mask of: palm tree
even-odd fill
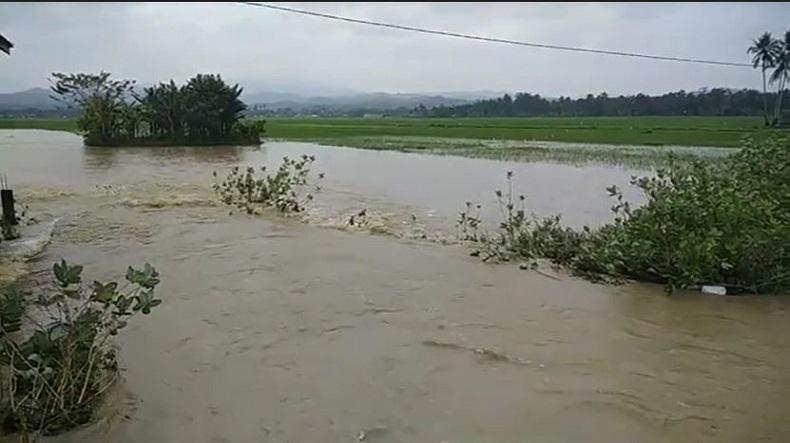
[[[771,83],[778,82],[777,93],[777,98],[774,115],[773,124],[778,125],[781,117],[783,96],[785,95],[785,87],[790,76],[790,30],[786,30],[783,41],[777,43],[777,54],[775,58],[774,69],[770,79]]]
[[[766,82],[766,70],[774,66],[779,50],[779,42],[773,39],[770,32],[766,32],[757,39],[753,41],[753,46],[748,48],[747,53],[754,54],[752,61],[754,69],[760,67],[762,72],[763,88],[764,122],[765,126],[769,125],[768,118],[767,87]]]

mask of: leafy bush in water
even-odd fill
[[[233,168],[230,174],[220,183],[214,183],[214,190],[225,204],[235,206],[251,214],[258,208],[265,207],[273,207],[283,212],[302,212],[320,189],[319,185],[313,185],[311,192],[304,193],[304,188],[310,186],[308,182],[312,165],[315,160],[314,156],[303,155],[297,159],[285,158],[274,174],[266,174],[266,166],[259,168],[264,177],[258,177],[254,168],[248,167],[243,173],[238,166]],[[323,173],[318,175],[318,181],[324,177]],[[214,172],[215,178],[218,173]]]
[[[262,119],[257,120],[252,119],[248,120],[242,120],[235,123],[232,129],[232,133],[236,135],[241,139],[246,140],[258,140],[266,133],[265,126],[266,121]]]
[[[89,422],[102,396],[117,375],[117,363],[109,339],[125,327],[129,318],[138,313],[147,314],[162,302],[154,297],[154,289],[159,284],[158,272],[147,264],[140,270],[129,267],[126,275],[127,285],[121,289],[117,282],[101,283],[95,280],[90,288],[83,287],[81,279],[82,266],[72,266],[63,261],[53,267],[56,290],[52,295],[40,294],[34,302],[38,309],[35,313],[27,314],[26,299],[16,291],[6,291],[0,298],[0,372],[2,376],[2,391],[0,395],[0,412],[3,430],[7,432],[20,432],[24,440],[34,438],[37,433],[52,434]],[[28,331],[23,319],[32,323],[32,331]]]
[[[507,176],[508,188],[506,192],[495,190],[502,218],[498,230],[491,232],[482,231],[482,221],[480,217],[480,205],[475,205],[474,210],[471,202],[466,202],[466,211],[461,212],[457,224],[462,239],[479,243],[480,249],[476,252],[483,260],[508,261],[515,259],[532,259],[543,258],[550,259],[557,263],[567,264],[575,254],[583,237],[572,230],[561,226],[559,216],[540,219],[526,214],[526,199],[524,195],[515,196],[513,192],[513,173],[508,171]]]
[[[598,229],[577,231],[560,226],[558,217],[540,220],[524,217],[522,209],[512,212],[512,197],[502,201],[505,217],[497,233],[483,235],[481,250],[484,258],[504,259],[521,258],[545,258],[586,275],[605,275],[666,283],[671,287],[693,287],[705,284],[724,285],[734,292],[776,292],[790,289],[790,145],[785,141],[770,140],[758,146],[748,142],[743,150],[720,164],[703,163],[675,164],[651,177],[633,178],[632,183],[643,191],[649,199],[644,206],[633,210],[616,187],[607,188],[616,201],[612,209],[617,215],[615,221]]]

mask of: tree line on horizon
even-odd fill
[[[412,115],[427,117],[524,117],[547,116],[715,116],[757,116],[763,113],[763,94],[756,90],[750,89],[733,90],[726,88],[714,88],[690,92],[682,90],[654,96],[645,94],[611,96],[605,92],[580,98],[561,97],[557,99],[550,99],[537,94],[525,93],[505,94],[501,97],[483,100],[469,104],[456,106],[427,108],[420,105],[412,111]],[[767,94],[772,99],[776,94]]]
[[[657,96],[642,94],[612,97],[605,92],[596,95],[590,94],[582,98],[561,97],[557,99],[550,99],[525,92],[478,101],[474,103],[456,106],[427,108],[421,105],[412,110],[411,115],[431,117],[516,117],[539,116],[659,116],[668,115],[717,116],[751,116],[762,115],[766,126],[775,126],[781,123],[784,97],[787,93],[786,87],[790,78],[790,29],[782,39],[774,39],[768,31],[755,40],[746,52],[753,55],[752,61],[753,67],[761,69],[763,88],[762,92],[751,89],[712,88],[691,92],[681,90]],[[768,92],[768,84],[776,85],[776,92]]]

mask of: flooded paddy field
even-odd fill
[[[306,143],[272,142],[257,148],[86,148],[75,134],[41,131],[0,131],[0,167],[33,215],[57,221],[48,247],[24,268],[31,286],[47,280],[52,263],[63,257],[85,266],[85,280],[119,278],[128,265],[148,261],[161,271],[160,297],[166,300],[154,313],[130,325],[118,341],[122,377],[96,424],[46,441],[60,442],[303,442],[307,441],[434,442],[545,442],[786,441],[790,438],[790,350],[784,337],[790,332],[790,301],[781,297],[721,297],[682,292],[668,297],[659,285],[597,285],[561,274],[545,275],[508,265],[483,264],[456,245],[443,245],[453,238],[455,218],[466,200],[482,202],[487,221],[496,220],[493,190],[503,185],[505,171],[513,170],[519,190],[527,195],[528,208],[541,216],[560,213],[568,226],[597,225],[612,219],[605,187],[614,184],[626,189],[631,176],[651,171],[599,164],[525,163],[325,147]],[[212,174],[237,166],[275,164],[285,155],[316,155],[315,170],[327,172],[324,188],[305,220],[231,213],[212,195]],[[347,217],[365,208],[377,215],[380,236],[347,228]]]

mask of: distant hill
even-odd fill
[[[455,98],[437,95],[398,93],[362,93],[342,95],[307,97],[296,94],[283,94],[261,93],[248,94],[243,98],[248,105],[264,105],[269,109],[275,110],[289,108],[295,110],[311,109],[321,107],[340,111],[358,109],[375,109],[385,111],[400,108],[413,108],[421,104],[428,108],[442,105],[447,106],[455,106],[469,103],[468,99]]]
[[[492,97],[499,93],[491,91],[484,91],[428,93],[394,93],[376,92],[372,93],[350,92],[321,95],[307,95],[291,92],[262,91],[246,92],[241,97],[249,106],[262,105],[271,110],[290,108],[295,111],[300,111],[321,108],[341,112],[360,109],[388,111],[399,109],[412,109],[422,104],[428,109],[439,106],[456,106],[469,104],[473,101]],[[0,93],[0,113],[11,113],[25,111],[53,111],[63,106],[49,97],[50,91],[44,88],[33,88],[25,91],[9,93]]]
[[[0,112],[5,111],[15,111],[36,109],[37,110],[53,110],[58,107],[58,103],[49,97],[49,90],[42,88],[33,88],[25,91],[10,93],[0,93]]]
[[[243,101],[249,105],[258,104],[263,104],[289,101],[298,102],[305,100],[305,97],[297,93],[283,92],[274,92],[268,91],[247,93],[249,92],[244,91],[241,97]]]
[[[478,90],[480,91],[443,91],[431,93],[427,95],[438,95],[450,98],[467,100],[468,101],[475,101],[499,97],[509,92],[507,91]]]
[[[455,97],[436,94],[382,93],[352,93],[337,95],[313,96],[307,96],[289,92],[258,92],[246,93],[241,97],[249,106],[258,105],[264,105],[269,109],[279,109],[290,108],[296,110],[312,109],[318,107],[342,111],[362,108],[367,109],[375,109],[385,111],[400,108],[413,108],[421,104],[428,108],[439,106],[455,106],[469,103],[475,97],[480,98],[480,93],[452,93]],[[35,110],[47,111],[58,109],[60,104],[50,98],[48,89],[40,88],[33,88],[25,91],[10,93],[0,93],[0,112],[7,112]]]

